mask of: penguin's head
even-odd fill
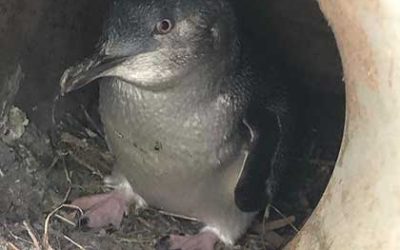
[[[169,88],[179,84],[181,79],[197,70],[204,72],[218,70],[223,71],[230,67],[237,51],[236,24],[232,8],[225,0],[114,0],[112,4],[109,16],[105,23],[98,51],[93,57],[87,59],[78,65],[67,70],[61,80],[61,90],[63,94],[81,87],[98,78],[107,77],[115,77],[125,82],[141,88],[157,91]]]

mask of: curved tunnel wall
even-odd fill
[[[319,0],[320,6],[327,18],[335,34],[343,63],[347,98],[345,133],[339,158],[329,184],[318,206],[302,230],[286,249],[400,249],[400,116],[400,2],[396,0],[365,1],[361,0]]]
[[[314,213],[296,239],[287,248],[289,249],[400,249],[400,183],[400,152],[400,118],[397,114],[400,109],[400,3],[396,0],[376,0],[372,1],[358,0],[319,0],[321,8],[331,25],[336,37],[343,63],[346,84],[347,100],[347,113],[345,134],[339,160],[328,188]],[[71,6],[69,1],[37,1],[33,4],[29,1],[6,1],[0,4],[1,9],[20,9],[19,16],[0,15],[0,24],[7,24],[0,27],[0,46],[5,49],[0,52],[3,59],[0,63],[10,65],[18,63],[17,57],[8,52],[19,49],[26,40],[32,40],[28,49],[35,50],[42,44],[46,44],[45,49],[55,51],[46,55],[36,54],[24,50],[22,54],[33,57],[27,64],[40,57],[42,66],[53,64],[49,67],[41,67],[34,80],[39,84],[54,84],[63,68],[82,55],[93,44],[87,42],[95,31],[77,26],[74,34],[65,33],[72,28],[67,24],[78,23],[87,16],[82,14],[77,20],[67,9],[72,8],[72,13],[93,13],[93,8],[88,1],[80,1]],[[67,48],[77,47],[73,52],[46,46],[50,44],[57,44],[56,38],[65,42],[61,44]],[[8,68],[15,68],[0,65],[0,76],[9,75]],[[46,25],[52,26],[54,33],[46,34]],[[21,100],[28,99],[33,103],[39,99],[30,97],[20,97]],[[52,19],[56,11],[60,12],[59,19]],[[101,4],[95,8],[95,12],[101,11]],[[63,15],[68,12],[71,16],[66,19]],[[22,85],[28,88],[37,88],[36,86]],[[29,71],[30,65],[22,68]],[[20,41],[17,43],[10,43],[6,41]],[[29,102],[22,105],[32,106]],[[52,74],[44,76],[50,70]],[[43,103],[44,110],[48,102]],[[56,59],[56,64],[49,58]],[[24,92],[31,94],[29,89]]]

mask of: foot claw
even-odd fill
[[[128,202],[122,195],[115,191],[114,192],[80,198],[73,202],[72,204],[77,206],[84,210],[85,213],[78,219],[78,226],[83,229],[88,228],[100,228],[105,227],[111,225],[117,229],[119,228],[122,221],[123,217],[127,212],[128,206]]]

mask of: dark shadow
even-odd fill
[[[332,173],[339,152],[343,131],[345,115],[345,87],[342,78],[342,68],[339,54],[334,36],[320,10],[317,2],[308,0],[273,0],[271,1],[256,1],[252,3],[239,1],[236,2],[242,29],[251,45],[255,49],[267,68],[272,67],[277,71],[281,81],[289,87],[290,100],[295,116],[295,140],[288,167],[283,176],[280,185],[280,190],[276,197],[274,206],[287,215],[296,215],[296,226],[302,226],[319,201]],[[272,213],[272,216],[280,217],[280,215]]]

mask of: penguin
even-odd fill
[[[241,34],[231,0],[113,0],[95,54],[65,71],[60,81],[62,95],[80,88],[98,79],[100,83],[99,110],[110,150],[117,157],[113,174],[105,179],[105,184],[113,189],[109,192],[80,198],[72,202],[86,211],[81,219],[88,227],[95,228],[112,225],[118,228],[130,205],[139,208],[149,206],[183,217],[195,219],[204,223],[204,227],[197,235],[171,235],[162,241],[171,249],[193,250],[197,249],[212,250],[218,240],[231,246],[244,234],[258,213],[266,208],[276,192],[280,170],[285,168],[292,123],[285,87],[266,71],[258,70]]]

